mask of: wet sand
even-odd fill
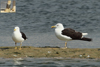
[[[67,49],[56,47],[38,47],[28,46],[24,46],[23,45],[22,50],[16,49],[13,48],[15,47],[0,47],[0,57],[3,58],[11,58],[26,57],[31,57],[38,58],[42,57],[53,58],[59,57],[66,58],[81,58],[85,59],[83,58],[88,59],[86,58],[93,59],[98,59],[99,58],[100,60],[100,48],[67,48]]]

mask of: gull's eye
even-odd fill
[[[59,26],[58,24],[57,26]]]

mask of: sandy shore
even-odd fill
[[[10,58],[25,57],[32,57],[36,58],[45,57],[51,57],[49,58],[56,57],[71,58],[86,58],[95,59],[99,58],[100,60],[100,48],[96,48],[92,49],[88,48],[83,49],[81,48],[69,48],[65,49],[61,48],[45,47],[36,47],[28,46],[24,46],[23,45],[22,50],[14,49],[14,47],[0,47],[0,57],[3,58]]]

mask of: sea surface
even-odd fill
[[[72,59],[58,58],[18,58],[8,59],[4,59],[0,58],[1,62],[0,60],[0,67],[100,67],[100,60],[96,59],[91,59],[93,60],[87,59]]]
[[[0,13],[0,46],[15,46],[13,41],[12,40],[12,36],[13,30],[15,26],[19,26],[22,32],[24,32],[28,38],[27,40],[23,42],[22,46],[31,46],[38,47],[49,46],[53,46],[64,47],[64,41],[62,41],[56,38],[54,31],[55,30],[50,27],[58,23],[62,23],[63,24],[65,28],[71,28],[77,31],[82,32],[88,33],[88,35],[86,37],[92,38],[93,40],[92,42],[80,41],[69,41],[67,47],[70,48],[100,48],[100,1],[98,0],[16,0],[16,13]],[[26,59],[25,61],[21,61],[23,67],[27,67],[27,65],[29,65],[28,67],[32,65],[35,67],[39,67],[37,66],[44,67],[51,67],[49,66],[56,67],[100,67],[100,59],[99,61],[93,60],[75,60],[77,59],[65,60],[66,59],[59,60],[47,58],[47,59],[37,59],[31,58],[33,59]],[[1,63],[0,65],[2,66],[4,65],[5,67],[9,66],[13,66],[13,61],[12,59],[8,60],[4,59],[3,60],[8,62],[3,62],[1,58]],[[21,67],[19,64],[18,66],[14,66],[17,67]],[[43,62],[41,61],[43,60]],[[11,61],[9,62],[7,61]],[[1,2],[2,0],[0,1]],[[19,47],[19,44],[18,45]]]

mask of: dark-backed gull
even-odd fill
[[[20,43],[20,47],[19,50],[21,50],[22,42],[27,39],[26,35],[22,32],[20,32],[20,29],[17,25],[14,29],[14,31],[12,35],[12,38],[15,43],[15,49],[17,49],[16,45],[18,44],[16,43]]]
[[[84,33],[78,32],[70,28],[66,28],[64,29],[63,25],[61,23],[57,23],[55,26],[51,26],[51,28],[55,28],[55,34],[58,39],[65,41],[65,46],[67,49],[67,41],[76,40],[90,41],[92,41],[92,39],[90,38],[83,37],[84,35],[88,35],[88,33]]]

